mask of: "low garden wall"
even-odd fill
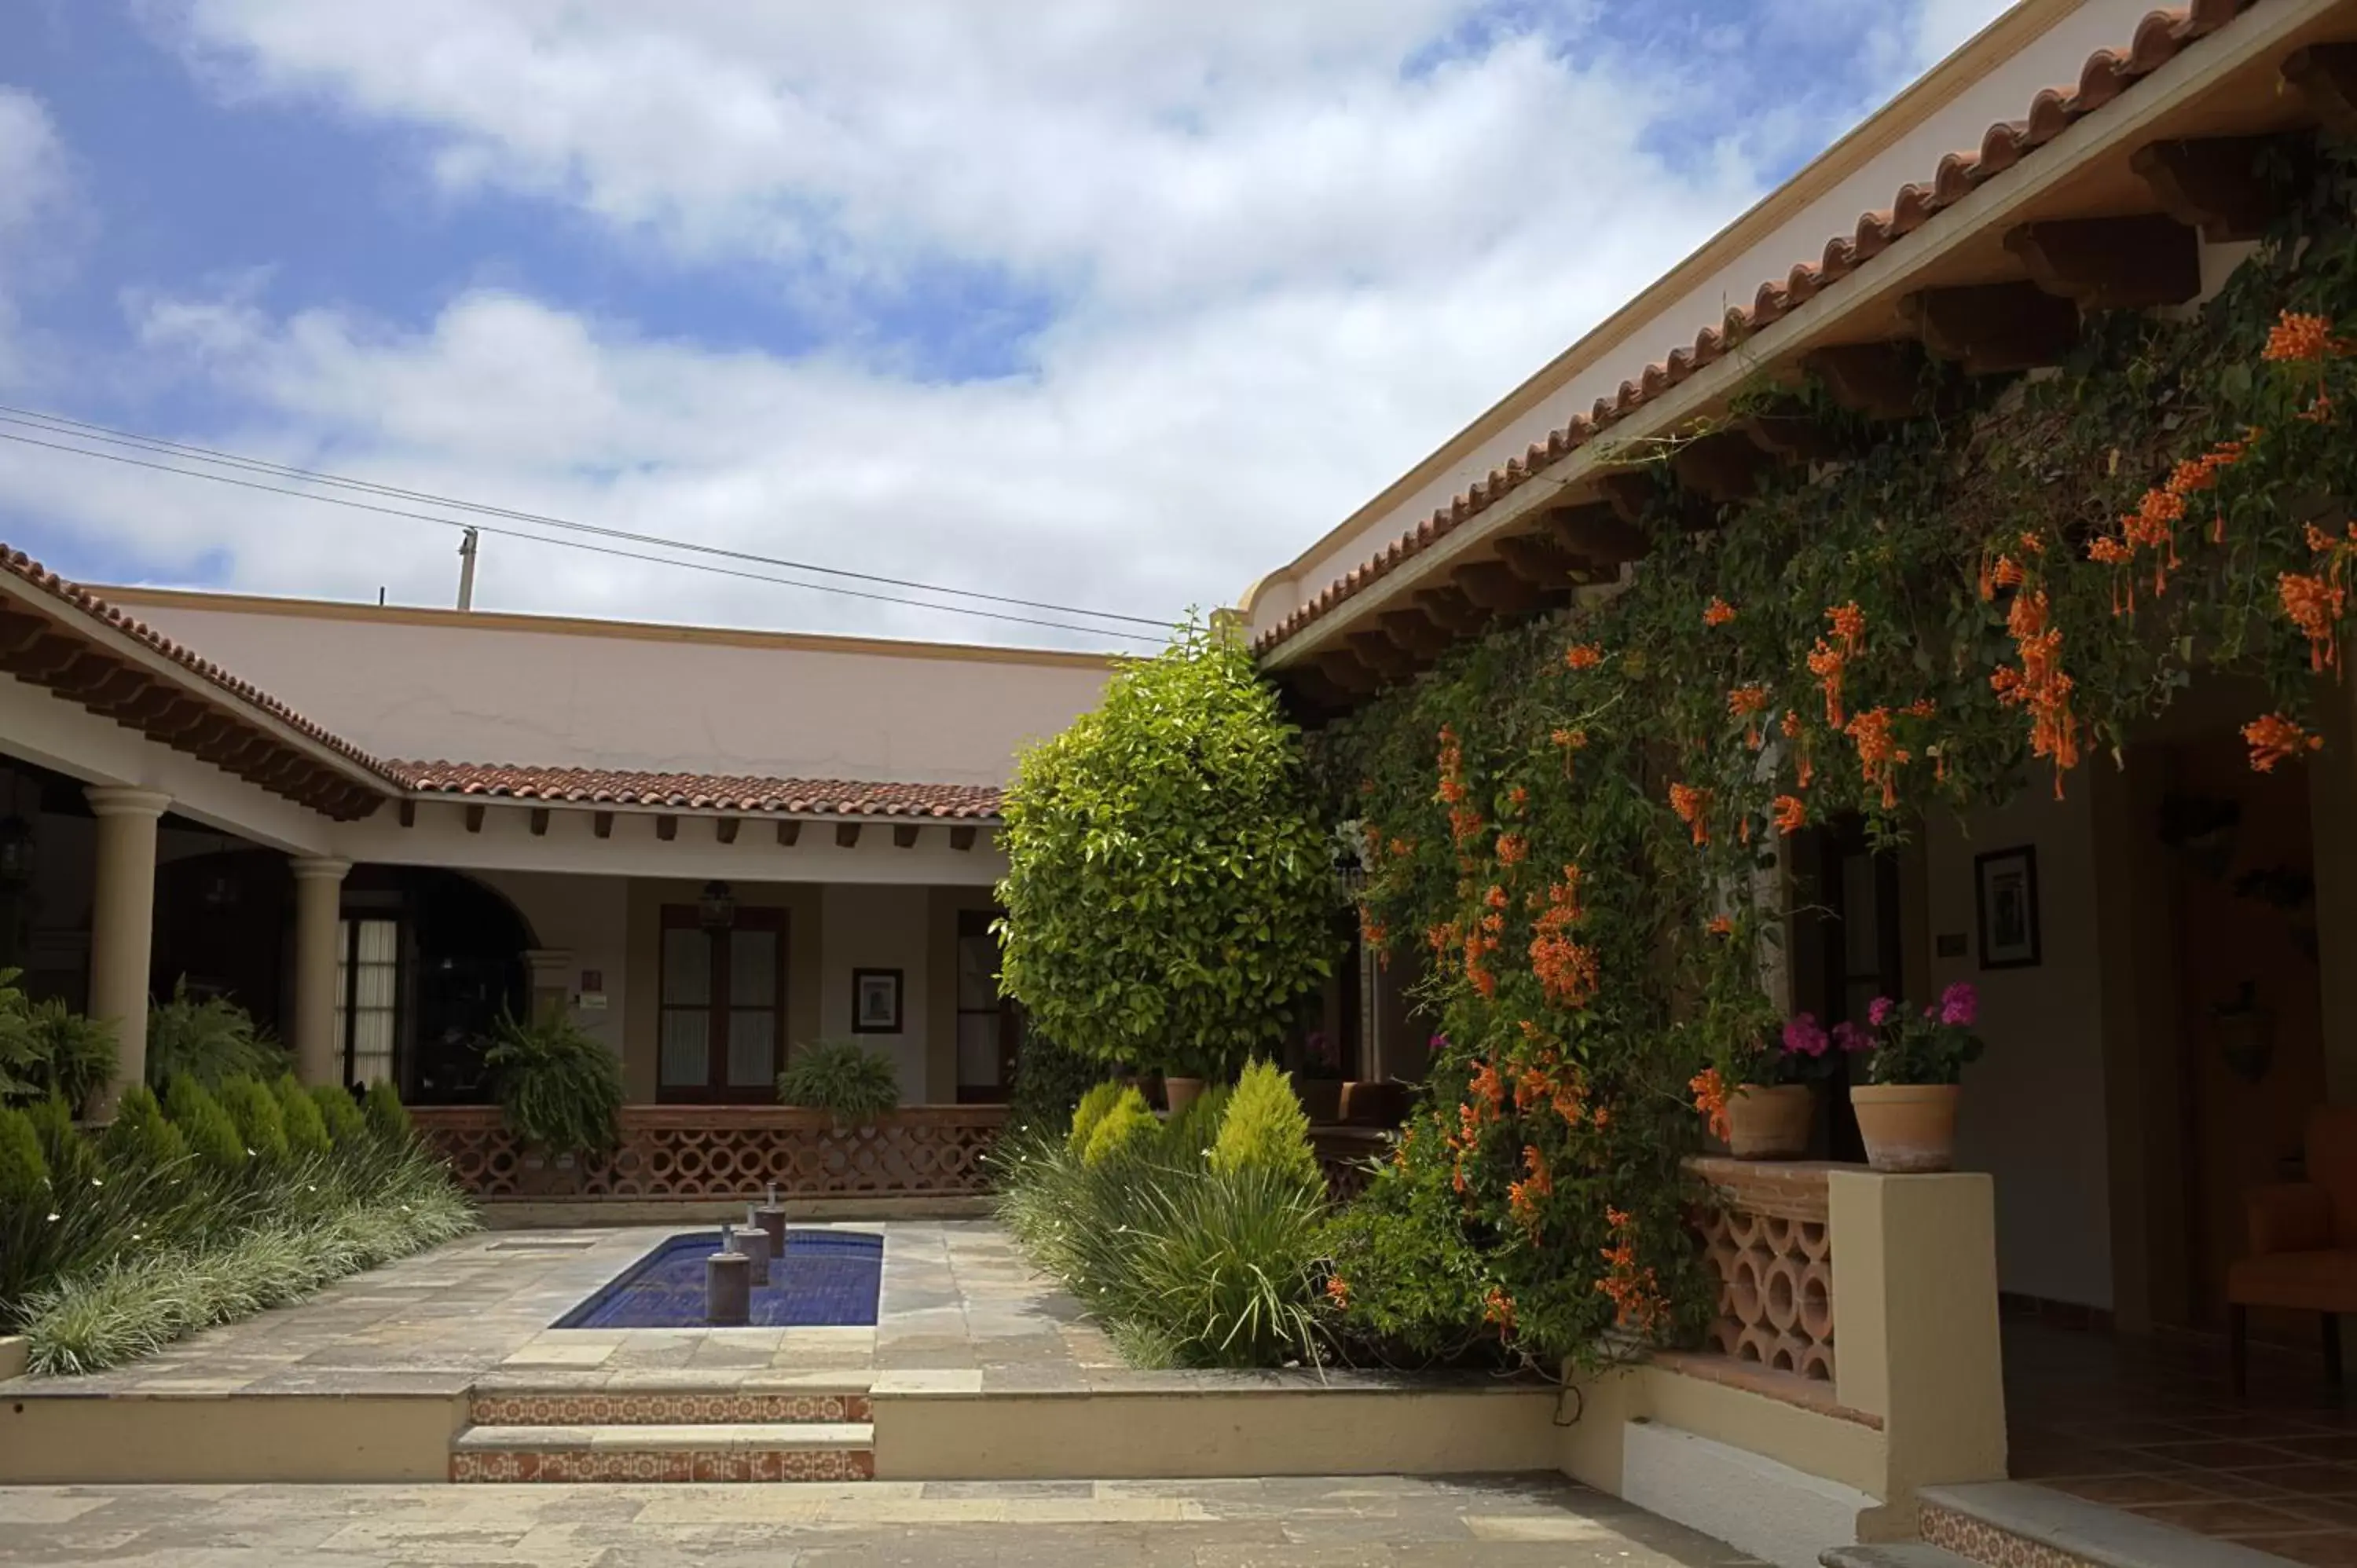
[[[984,1158],[1007,1122],[1005,1106],[903,1107],[864,1125],[841,1127],[825,1112],[778,1106],[637,1105],[621,1110],[619,1145],[609,1155],[547,1163],[530,1154],[494,1106],[414,1108],[416,1129],[449,1163],[460,1185],[476,1198],[490,1200],[581,1197],[661,1199],[760,1197],[773,1185],[781,1197],[973,1197],[989,1191]]]

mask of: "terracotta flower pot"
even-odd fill
[[[1166,1108],[1170,1114],[1177,1115],[1201,1094],[1205,1086],[1204,1079],[1189,1077],[1173,1077],[1166,1075],[1163,1079],[1164,1097]]]
[[[1953,1165],[1959,1085],[1872,1085],[1853,1087],[1851,1094],[1870,1169],[1886,1173],[1927,1173],[1950,1171]]]
[[[1814,1091],[1806,1084],[1776,1085],[1743,1084],[1727,1095],[1730,1153],[1737,1158],[1750,1160],[1784,1160],[1799,1158],[1807,1152],[1814,1121]]]

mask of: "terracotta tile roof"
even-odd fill
[[[2015,166],[2085,116],[2104,107],[2192,43],[2227,26],[2250,0],[2191,0],[2188,6],[2147,14],[2126,51],[2098,50],[2085,60],[2074,89],[2041,89],[2021,119],[1989,125],[1977,150],[1945,154],[1929,179],[1902,186],[1886,210],[1861,215],[1852,233],[1830,238],[1818,260],[1797,263],[1784,277],[1761,283],[1749,307],[1730,306],[1720,324],[1700,329],[1691,347],[1681,347],[1620,386],[1616,397],[1604,398],[1473,486],[1254,639],[1254,651],[1265,652],[1372,585],[1647,403],[1726,355],[1733,343],[1789,314],[1992,178]]]
[[[100,621],[181,666],[245,706],[254,709],[373,774],[389,790],[400,787],[382,762],[250,683],[146,625],[80,585],[60,576],[24,553],[0,543],[0,568],[88,618]]]
[[[398,761],[389,764],[408,789],[421,794],[447,794],[582,804],[672,807],[684,810],[823,816],[996,820],[1002,795],[996,787],[931,783],[823,780],[435,761]]]

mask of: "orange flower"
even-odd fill
[[[1796,796],[1786,794],[1777,796],[1772,803],[1771,819],[1779,831],[1787,834],[1798,832],[1806,825],[1807,819],[1805,803]]]
[[[1853,657],[1860,651],[1866,622],[1864,613],[1855,600],[1825,611],[1825,615],[1836,636],[1841,638],[1845,657]]]
[[[2032,718],[2031,746],[2033,755],[2052,759],[2056,768],[2055,793],[2061,798],[2062,774],[2075,766],[2078,759],[2077,725],[2069,702],[2074,682],[2061,669],[2060,658],[2062,632],[2047,627],[2049,602],[2043,590],[2018,595],[2008,617],[2008,627],[2021,659],[2021,668],[2001,667],[1992,672],[1989,682],[2002,703],[2028,707]]]
[[[1637,1263],[1632,1217],[1626,1211],[1607,1208],[1607,1220],[1613,1232],[1613,1244],[1601,1252],[1609,1270],[1597,1283],[1597,1288],[1615,1304],[1619,1325],[1640,1334],[1651,1334],[1668,1311],[1668,1303],[1661,1292],[1655,1272]]]
[[[1600,645],[1590,643],[1570,645],[1565,655],[1565,662],[1571,671],[1579,671],[1595,668],[1602,662],[1604,654]]]
[[[1520,863],[1527,857],[1528,840],[1521,834],[1506,833],[1499,836],[1496,845],[1496,856],[1501,865],[1510,866]]]
[[[2091,560],[2099,564],[2123,564],[2132,559],[2134,551],[2120,539],[2106,534],[2094,537],[2088,544],[2088,555]]]
[[[1571,1011],[1585,1007],[1600,987],[1599,960],[1594,950],[1575,940],[1570,931],[1584,917],[1578,903],[1579,871],[1576,865],[1566,865],[1564,879],[1548,886],[1546,908],[1534,923],[1534,936],[1529,949],[1532,969],[1550,1004]]]
[[[1710,801],[1710,791],[1673,781],[1668,789],[1669,802],[1674,812],[1689,826],[1694,843],[1698,845],[1708,843],[1708,831],[1706,816]]]
[[[1787,738],[1797,738],[1803,734],[1803,724],[1796,711],[1788,709],[1780,722],[1780,729]]]
[[[2035,531],[2025,531],[2018,535],[2019,547],[2027,553],[2034,555],[2044,553],[2045,546],[2043,541]]]
[[[1537,1230],[1540,1218],[1538,1211],[1539,1201],[1554,1192],[1554,1185],[1542,1151],[1533,1144],[1524,1148],[1524,1165],[1529,1174],[1526,1179],[1511,1183],[1509,1187],[1509,1208],[1514,1218],[1534,1235]]]
[[[1897,804],[1895,779],[1897,768],[1912,759],[1909,751],[1895,745],[1890,733],[1891,716],[1888,709],[1878,707],[1856,715],[1846,729],[1857,748],[1864,782],[1879,788],[1882,806],[1887,810]]]
[[[1723,914],[1712,916],[1706,925],[1706,930],[1709,935],[1721,938],[1732,937],[1734,930],[1734,926],[1730,918]]]
[[[2323,744],[2321,737],[2308,735],[2298,724],[2282,714],[2269,714],[2244,725],[2241,733],[2251,749],[2250,764],[2254,770],[2269,773],[2278,762],[2303,752],[2320,749]]]
[[[2321,577],[2287,573],[2278,575],[2279,596],[2287,615],[2311,642],[2311,671],[2321,671],[2329,663],[2337,671],[2341,665],[2337,643],[2337,624],[2345,610],[2346,589]]]
[[[1502,1337],[1511,1337],[1514,1328],[1514,1307],[1512,1298],[1500,1287],[1492,1286],[1486,1294],[1484,1300],[1484,1320],[1497,1326]]]
[[[1936,704],[1932,699],[1926,697],[1908,705],[1903,711],[1910,716],[1921,719],[1929,719],[1936,716],[1937,709]]]
[[[1706,627],[1714,628],[1730,622],[1737,618],[1737,611],[1721,597],[1714,596],[1705,610],[1703,618]]]
[[[1732,716],[1747,720],[1747,744],[1753,749],[1758,750],[1763,742],[1757,716],[1768,708],[1770,693],[1766,687],[1755,684],[1733,688],[1728,694],[1728,708]]]
[[[1846,655],[1819,637],[1806,659],[1807,668],[1819,681],[1824,695],[1827,725],[1839,729],[1844,722],[1842,703],[1842,685]]]
[[[1325,1294],[1337,1311],[1347,1311],[1351,1304],[1351,1293],[1347,1281],[1340,1274],[1330,1275],[1325,1285]]]
[[[2331,336],[2331,322],[2325,316],[2284,310],[2272,328],[2262,352],[2263,360],[2273,362],[2320,362],[2326,359],[2346,352],[2346,345]]]
[[[1711,1134],[1724,1143],[1731,1132],[1731,1122],[1727,1110],[1726,1084],[1717,1069],[1710,1068],[1693,1077],[1688,1086],[1695,1097],[1695,1110],[1707,1116]]]

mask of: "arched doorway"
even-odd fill
[[[522,1017],[529,1008],[529,972],[524,954],[536,944],[529,924],[503,896],[463,874],[440,868],[364,865],[353,867],[342,885],[338,979],[338,1047],[348,1083],[390,1079],[411,1103],[472,1103],[486,1099],[481,1050],[504,1010]],[[166,997],[184,977],[195,994],[227,996],[283,1040],[292,1011],[293,884],[284,856],[263,849],[235,849],[177,859],[159,868],[152,990]]]

